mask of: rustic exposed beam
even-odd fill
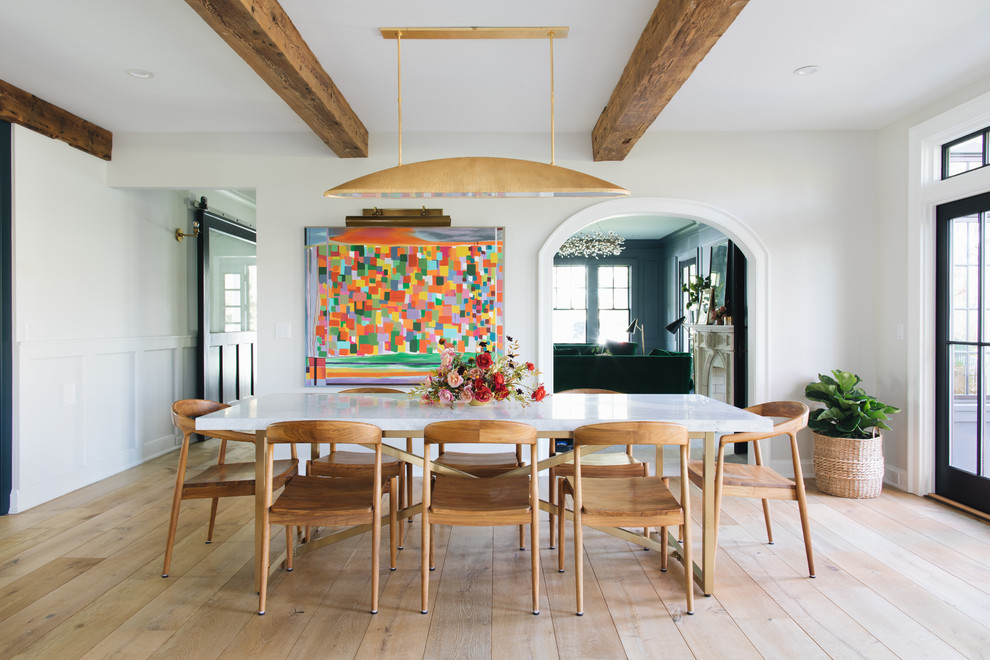
[[[594,161],[623,160],[632,148],[742,10],[748,0],[660,0],[641,36],[614,90],[593,131],[592,140]]]
[[[303,120],[339,157],[368,157],[368,131],[349,105],[282,8],[276,0],[185,0],[224,40]]]
[[[107,161],[111,160],[112,144],[112,136],[111,132],[81,118],[4,81],[0,80],[0,120],[21,125],[49,137],[63,141],[76,148]]]

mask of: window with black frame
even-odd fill
[[[942,146],[942,180],[987,166],[990,161],[988,157],[988,149],[990,145],[990,126],[978,131],[959,138],[947,143]]]

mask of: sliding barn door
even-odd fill
[[[199,314],[200,358],[199,363],[201,396],[207,399],[228,402],[254,395],[256,382],[257,298],[256,240],[254,230],[235,223],[207,210],[199,209],[198,216],[200,227],[199,262],[200,305]]]

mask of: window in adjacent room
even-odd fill
[[[988,157],[988,144],[990,144],[990,126],[942,145],[942,179],[944,179],[987,166],[990,161]]]
[[[552,334],[554,343],[586,343],[587,337],[587,268],[582,265],[553,267],[553,305]]]
[[[630,291],[629,282],[629,266],[598,266],[597,271],[598,342],[602,342],[607,339],[619,341],[626,341],[629,337],[626,330],[630,323],[629,312]]]
[[[601,343],[608,339],[626,341],[630,338],[626,331],[631,321],[630,310],[631,292],[631,266],[600,263],[583,263],[571,265],[555,265],[553,271],[553,322],[552,335],[554,343]]]
[[[679,274],[678,291],[680,291],[680,315],[690,318],[690,312],[688,309],[688,298],[689,294],[683,290],[684,285],[688,284],[698,274],[697,257],[678,261]],[[681,327],[678,333],[677,340],[677,350],[682,351],[689,351],[689,332],[688,323],[684,323]]]

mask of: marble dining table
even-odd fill
[[[714,490],[716,438],[719,434],[747,431],[766,431],[772,429],[772,420],[698,394],[555,394],[526,406],[512,401],[494,402],[486,406],[430,404],[404,394],[302,392],[272,394],[244,399],[227,408],[195,419],[197,430],[222,430],[255,433],[256,483],[264,482],[265,430],[272,423],[296,420],[347,420],[371,423],[381,428],[386,441],[383,452],[422,467],[423,458],[388,442],[392,439],[422,438],[424,427],[433,422],[456,419],[488,419],[517,421],[532,425],[541,439],[570,438],[575,429],[585,424],[620,421],[661,421],[681,424],[688,428],[690,436],[703,444],[702,533],[702,563],[694,565],[695,578],[705,595],[713,594],[715,581],[715,497]],[[262,516],[264,504],[263,489],[256,488],[255,543],[255,575],[260,580],[261,569]],[[538,462],[541,470],[572,459],[572,452],[550,453]],[[610,533],[658,550],[661,546],[654,540],[616,530]],[[404,517],[418,513],[420,504],[404,510]],[[669,540],[676,552],[680,546],[672,534]],[[550,503],[542,502],[540,507],[551,512]],[[436,471],[444,471],[443,466],[435,466]]]

